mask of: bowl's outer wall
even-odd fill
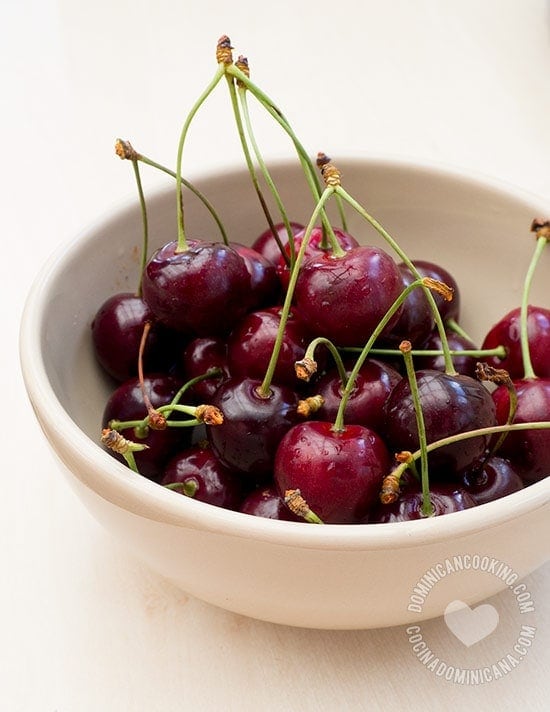
[[[97,308],[112,293],[137,289],[142,228],[140,210],[136,203],[84,233],[59,260],[39,279],[22,329],[24,374],[34,409],[55,451],[71,472],[72,483],[82,500],[100,521],[150,565],[191,593],[230,610],[282,623],[331,628],[371,627],[409,622],[406,603],[413,585],[426,569],[447,556],[465,552],[491,555],[506,560],[522,575],[531,571],[548,557],[549,524],[548,487],[531,512],[524,507],[521,516],[500,526],[494,523],[486,532],[464,532],[462,536],[392,548],[328,547],[324,550],[298,545],[289,548],[276,543],[204,530],[186,518],[186,502],[173,503],[178,496],[162,490],[162,497],[170,497],[170,516],[163,514],[162,498],[146,500],[150,485],[119,474],[118,465],[96,447],[91,451],[87,436],[97,442],[101,414],[112,383],[99,372],[91,350],[90,325]],[[439,262],[453,273],[461,288],[463,326],[478,340],[505,313],[517,304],[533,245],[528,226],[541,209],[536,201],[496,185],[426,167],[382,161],[341,163],[344,186],[393,236],[410,256]],[[248,244],[266,227],[245,171],[212,177],[197,183],[218,210],[231,238]],[[281,191],[291,219],[307,222],[313,203],[299,169],[293,164],[273,167],[272,174]],[[148,198],[151,249],[176,237],[175,193],[171,187]],[[220,236],[211,217],[192,195],[185,194],[186,234],[216,241]],[[46,375],[60,403],[78,426],[69,438],[52,421],[49,387],[31,353],[38,339]],[[348,210],[348,230],[362,241],[383,246],[381,238],[356,212]],[[442,585],[429,596],[422,618],[441,614],[450,598]],[[484,585],[460,592],[464,601],[482,600],[503,586],[489,576]],[[535,279],[531,303],[548,304],[547,283]],[[540,273],[548,273],[550,254],[543,255]]]

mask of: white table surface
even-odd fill
[[[237,54],[248,55],[255,80],[280,104],[307,148],[337,156],[339,150],[396,154],[451,163],[503,179],[550,198],[550,5],[542,0],[439,0],[256,2],[84,0],[5,0],[1,4],[1,244],[2,334],[0,395],[4,414],[0,535],[3,583],[0,589],[0,709],[12,712],[52,712],[212,710],[333,710],[548,709],[550,658],[549,565],[525,579],[537,606],[537,633],[534,645],[519,667],[503,679],[478,686],[459,686],[439,678],[415,660],[403,628],[352,632],[329,632],[285,628],[239,617],[185,596],[136,561],[91,518],[61,477],[27,403],[19,371],[17,341],[20,314],[29,285],[50,251],[135,189],[129,166],[113,156],[113,142],[117,135],[131,140],[139,151],[174,166],[177,137],[185,114],[215,70],[214,47],[221,33],[231,36]],[[185,159],[190,170],[203,171],[241,158],[232,130],[221,128],[214,111],[205,109],[191,135]],[[268,158],[289,154],[290,147],[282,134],[263,147]],[[445,636],[445,623],[440,619],[423,624],[435,641]],[[492,600],[504,621],[514,602],[505,594]],[[211,103],[232,129],[225,93]],[[497,632],[483,642],[496,656],[503,645]],[[160,180],[151,172],[143,171],[147,188]]]

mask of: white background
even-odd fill
[[[248,56],[254,78],[283,109],[307,148],[337,157],[338,151],[400,155],[449,163],[494,176],[550,198],[550,5],[542,0],[369,0],[252,2],[84,0],[3,0],[1,7],[1,278],[2,300],[1,399],[3,416],[0,539],[3,577],[0,596],[0,707],[11,712],[69,712],[163,710],[424,709],[542,709],[550,691],[549,567],[544,567],[525,580],[537,604],[537,641],[520,667],[504,679],[475,688],[459,688],[436,677],[414,659],[403,629],[351,632],[301,631],[247,620],[188,598],[137,563],[91,519],[61,478],[30,411],[19,374],[17,340],[21,308],[32,280],[50,251],[135,189],[129,165],[113,156],[114,138],[129,138],[138,150],[173,167],[177,140],[185,113],[215,71],[214,47],[220,34],[230,35],[237,53]],[[186,152],[188,172],[202,172],[241,160],[225,92],[219,92],[194,126]],[[266,157],[289,155],[290,148],[283,134],[258,128]],[[449,635],[441,619],[423,625],[426,635],[443,646]],[[482,644],[496,656],[503,651],[504,633],[496,632]],[[513,614],[514,602],[504,595],[493,599],[504,621]],[[163,181],[151,171],[143,171],[146,187]]]

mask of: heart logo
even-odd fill
[[[444,617],[445,622],[450,631],[466,646],[469,647],[479,642],[490,635],[497,627],[499,620],[499,614],[495,607],[489,604],[483,604],[473,609],[467,604],[460,600],[455,600],[448,604],[445,610]]]

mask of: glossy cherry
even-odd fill
[[[171,489],[200,501],[228,509],[235,510],[239,508],[243,496],[242,484],[237,476],[228,469],[224,467],[214,455],[208,445],[200,443],[178,453],[167,462],[161,485],[172,485]],[[176,484],[182,487],[172,487]]]
[[[191,387],[189,391],[195,403],[210,403],[221,382],[228,379],[230,375],[227,360],[227,345],[225,340],[219,337],[198,337],[190,342],[184,350],[182,355],[181,366],[186,380],[190,380],[213,370],[219,371],[220,375],[202,380]]]
[[[262,379],[267,370],[281,321],[281,311],[279,307],[256,311],[245,316],[233,330],[228,340],[228,367],[233,377]],[[297,382],[294,363],[303,358],[310,338],[310,334],[301,320],[292,311],[285,325],[281,349],[273,377],[273,382],[295,386]]]
[[[297,413],[298,397],[294,391],[288,387],[272,384],[266,397],[261,394],[261,380],[246,378],[231,378],[220,386],[212,402],[216,406],[223,412],[224,424],[208,429],[208,438],[214,452],[224,465],[240,473],[250,482],[264,483],[271,478],[275,452],[283,435],[300,419]]]
[[[508,460],[501,457],[493,456],[484,461],[481,467],[475,467],[461,475],[461,485],[474,499],[477,505],[483,504],[495,500],[522,489],[524,485],[521,478]]]
[[[501,345],[505,347],[507,353],[504,358],[492,357],[485,360],[494,367],[506,369],[512,379],[523,377],[525,368],[521,349],[520,328],[520,308],[516,308],[507,313],[501,320],[490,329],[483,342],[482,348],[494,348]],[[550,377],[550,310],[541,307],[529,305],[527,312],[527,330],[530,355],[533,368],[537,375],[546,378]]]
[[[462,432],[496,425],[495,405],[487,389],[479,381],[464,375],[450,375],[436,370],[422,370],[415,372],[425,424],[427,444]],[[385,406],[386,420],[385,436],[391,449],[396,452],[404,450],[414,452],[419,448],[419,441],[414,404],[408,379],[404,378],[393,390]],[[430,472],[447,479],[457,473],[466,469],[481,457],[487,448],[489,437],[480,436],[444,446],[429,454]]]
[[[344,415],[345,421],[371,428],[381,434],[384,428],[384,405],[394,386],[401,381],[401,374],[391,366],[374,359],[366,359],[355,380],[353,389],[347,404]],[[321,396],[325,402],[318,411],[315,418],[330,421],[335,420],[343,394],[343,385],[338,372],[335,368],[322,375],[317,382],[313,385],[312,392]],[[348,362],[346,374],[350,374],[353,364]]]
[[[252,515],[272,519],[288,521],[297,521],[304,522],[304,520],[293,513],[286,504],[284,500],[273,485],[269,485],[254,490],[245,498],[240,507],[240,512]]]
[[[426,518],[422,511],[423,496],[421,490],[417,487],[408,487],[394,503],[388,504],[377,503],[370,511],[367,520],[369,524],[391,523],[417,520]],[[455,484],[448,484],[438,483],[430,486],[430,498],[433,508],[433,516],[439,516],[464,510],[476,506],[476,502],[473,496],[463,488]]]
[[[418,287],[410,292],[403,303],[397,320],[392,327],[390,331],[386,331],[382,340],[386,345],[397,345],[406,338],[415,347],[420,347],[433,331],[435,323],[432,309],[422,288]],[[405,264],[399,264],[398,268],[402,277],[402,289],[406,288],[417,279]],[[437,295],[441,301],[441,296]]]
[[[280,257],[282,256],[281,250],[273,234],[272,230],[269,228],[256,238],[252,244],[252,248],[266,258],[274,265],[278,265]],[[275,225],[275,230],[283,247],[288,244],[288,234],[285,224],[281,222]],[[305,227],[300,223],[291,221],[289,224],[292,234],[295,235],[302,231]]]
[[[454,354],[452,358],[454,367],[458,373],[474,377],[476,372],[476,365],[480,358],[473,356]],[[478,347],[469,338],[453,331],[446,332],[448,346],[450,350],[455,351],[474,350]],[[429,369],[443,371],[445,370],[445,364],[443,355],[437,356],[415,356],[415,364],[418,369]],[[442,350],[442,345],[441,338],[435,330],[422,345],[421,349],[428,350]]]
[[[251,284],[250,275],[242,258],[235,250],[222,244],[196,241],[189,241],[186,249],[179,251],[177,242],[173,241],[160,248],[149,260],[144,271],[142,287],[144,299],[160,322],[173,329],[194,336],[216,336],[226,334],[247,311],[251,302]]]
[[[544,429],[531,429],[523,431],[509,432],[499,450],[498,454],[509,459],[513,467],[526,484],[532,484],[550,475],[550,430]],[[534,378],[532,379],[521,379],[513,381],[517,396],[517,408],[513,423],[523,423],[539,421],[550,421],[550,378]],[[499,424],[506,423],[509,411],[509,392],[505,386],[501,386],[493,392],[493,398],[496,405],[496,413]]]
[[[312,511],[326,524],[348,524],[361,522],[376,499],[383,479],[389,470],[390,457],[384,442],[374,431],[359,425],[348,425],[341,431],[334,430],[331,423],[323,421],[306,421],[290,429],[282,439],[275,456],[274,479],[279,492],[283,497],[288,490],[298,489]]]
[[[166,463],[176,450],[187,447],[191,444],[191,428],[168,428],[161,430],[147,429],[145,434],[138,432],[133,428],[119,430],[125,438],[148,446],[148,449],[134,453],[138,472],[147,478],[159,481],[162,476]],[[111,395],[105,407],[102,420],[102,427],[108,427],[110,421],[114,419],[121,421],[142,420],[148,415],[138,378],[133,378],[120,385]],[[169,376],[155,374],[144,378],[144,385],[152,406],[156,408],[170,403],[182,384],[178,380]],[[110,454],[124,463],[123,457],[109,450]]]
[[[257,309],[274,305],[278,303],[280,296],[280,284],[275,266],[270,260],[257,251],[250,247],[239,243],[232,242],[231,247],[242,257],[250,276],[250,289],[251,299],[250,308]]]
[[[453,290],[453,299],[450,301],[445,300],[440,294],[434,292],[433,295],[437,306],[443,320],[446,321],[451,319],[458,322],[460,314],[461,303],[459,286],[453,275],[446,269],[438,264],[425,260],[412,260],[413,264],[422,277],[428,277],[444,283]]]
[[[294,296],[296,309],[312,333],[328,338],[338,346],[354,346],[363,345],[402,291],[402,278],[395,262],[390,255],[380,248],[372,246],[362,246],[349,250],[339,257],[326,253],[303,264],[298,277]]]

